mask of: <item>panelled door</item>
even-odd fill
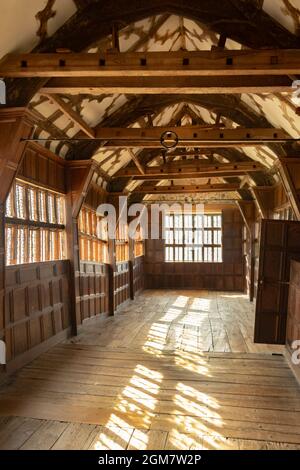
[[[259,263],[258,286],[256,309],[254,340],[257,343],[284,344],[286,337],[286,327],[290,270],[290,261],[293,259],[300,261],[300,222],[275,220],[269,220],[263,219],[261,226],[260,251]]]

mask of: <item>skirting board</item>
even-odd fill
[[[64,330],[40,344],[31,349],[23,354],[20,355],[15,358],[7,363],[5,370],[6,374],[10,374],[14,372],[18,369],[24,366],[36,358],[43,353],[47,351],[52,347],[61,342],[65,340],[71,336],[71,328],[66,328],[68,329]]]

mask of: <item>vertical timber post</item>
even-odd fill
[[[34,126],[34,120],[31,114],[27,109],[23,108],[4,108],[0,109],[0,176],[1,180],[0,191],[0,339],[6,343],[6,337],[7,333],[5,329],[5,276],[6,266],[5,243],[5,206],[6,200],[18,171],[26,148],[26,139],[30,138],[32,134]]]

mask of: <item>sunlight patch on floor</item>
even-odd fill
[[[132,375],[116,400],[114,410],[105,427],[109,431],[103,431],[95,445],[95,449],[118,449],[125,448],[130,444],[130,448],[140,450],[152,448],[151,433],[167,433],[159,429],[168,429],[168,449],[212,449],[237,448],[237,443],[232,439],[228,439],[221,433],[224,423],[222,417],[222,407],[219,401],[208,393],[198,390],[191,384],[196,381],[213,377],[215,373],[210,366],[209,359],[199,346],[199,329],[202,333],[201,340],[205,342],[212,334],[210,312],[214,312],[213,320],[226,319],[231,303],[237,308],[236,301],[246,299],[245,295],[220,293],[220,297],[226,299],[226,303],[218,306],[218,299],[210,294],[199,297],[180,295],[166,303],[165,307],[160,306],[161,316],[156,315],[154,322],[149,324],[149,328],[141,345],[141,352],[149,354],[149,361],[157,361],[156,367],[143,365],[143,359],[136,363]],[[214,334],[219,334],[221,338],[225,330],[220,327],[224,324],[217,323],[214,327]],[[169,360],[172,367],[169,373],[168,368]],[[134,416],[134,424],[130,420]],[[161,368],[167,372],[162,373]],[[122,433],[119,427],[123,427]]]

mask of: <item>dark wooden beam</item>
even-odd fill
[[[205,128],[201,126],[186,126],[182,127],[160,127],[138,128],[113,128],[98,127],[95,132],[95,138],[106,141],[123,142],[128,141],[128,147],[131,142],[141,141],[146,146],[162,146],[161,142],[168,146],[174,145],[176,148],[176,135],[178,138],[178,145],[187,147],[201,144],[205,145],[210,143],[218,145],[225,141],[237,144],[248,141],[253,144],[271,141],[276,141],[293,140],[289,134],[281,129],[269,128],[246,128],[238,127],[233,129]]]
[[[182,0],[151,0],[142,3],[138,0],[127,1],[123,0],[114,0],[114,2],[81,1],[87,6],[81,9],[50,37],[44,39],[32,52],[54,52],[61,47],[78,52],[86,49],[101,39],[107,37],[111,34],[111,24],[120,21],[125,25],[138,21],[151,16],[168,13],[186,17],[207,25],[211,29],[232,39],[252,49],[272,47],[285,48],[300,48],[300,39],[286,29],[259,7],[256,2],[249,0],[244,1],[236,0],[218,0],[213,2],[209,0],[189,0],[189,2],[182,2]],[[35,93],[46,83],[42,79],[14,79],[6,80],[7,88],[7,102],[9,106],[22,106],[27,105]]]
[[[294,139],[286,132],[280,129],[268,128],[250,128],[220,129],[204,129],[200,126],[185,126],[183,127],[129,128],[112,128],[96,127],[94,139],[98,141],[98,148],[159,148],[166,149],[191,147],[208,148],[247,146],[257,146],[264,145],[268,143],[281,143],[290,142],[297,143],[300,139]],[[26,139],[29,141],[50,141],[61,140],[49,137],[45,139]],[[71,142],[81,142],[89,139],[76,137],[75,138],[66,139]]]
[[[262,219],[268,219],[273,208],[273,205],[274,187],[270,186],[266,187],[256,186],[251,186],[250,190],[252,194],[258,210],[260,214]]]
[[[138,155],[135,154],[132,150],[133,149],[129,149],[129,152],[133,161],[135,164],[139,172],[139,174],[143,175],[145,174],[145,170],[143,165],[141,163],[139,159]]]
[[[300,221],[300,162],[298,158],[281,158],[276,163],[282,184],[295,216],[296,220]]]
[[[111,94],[171,94],[214,94],[230,93],[234,94],[247,93],[292,93],[292,79],[287,76],[282,75],[274,76],[255,76],[237,76],[183,77],[129,77],[125,76],[121,77],[104,77],[52,78],[41,89],[41,93],[49,95],[52,94],[86,94],[90,95]]]
[[[47,98],[61,110],[63,114],[81,129],[88,137],[93,139],[95,137],[95,133],[93,129],[82,119],[80,115],[73,110],[72,107],[63,100],[58,96],[53,94],[48,96],[49,95],[44,94]]]
[[[0,110],[0,179],[1,183],[0,188],[0,340],[9,341],[9,338],[5,336],[8,332],[4,327],[8,318],[6,311],[5,295],[6,283],[6,258],[5,235],[5,206],[6,200],[23,158],[26,145],[21,139],[28,137],[32,134],[34,124],[32,118],[31,114],[26,108],[12,108],[10,109],[4,108]]]
[[[70,297],[71,313],[72,331],[75,336],[77,333],[77,327],[81,324],[80,295],[79,280],[80,264],[79,245],[78,218],[80,211],[86,197],[96,166],[95,162],[91,161],[73,162],[68,164],[65,170],[67,187],[66,204],[66,226],[68,258],[70,261]]]
[[[112,49],[117,52],[120,52],[119,32],[120,28],[120,24],[116,23],[113,23],[112,28]]]
[[[101,54],[89,53],[81,53],[7,54],[0,62],[0,76],[6,78],[23,78],[38,77],[42,78],[63,77],[148,77],[164,77],[171,78],[175,77],[208,76],[243,76],[260,75],[264,76],[273,75],[298,75],[300,68],[300,49],[294,49],[284,50],[274,49],[268,50],[244,50],[204,51],[190,52],[186,51],[166,52],[145,52],[105,53]]]
[[[170,178],[175,179],[205,177],[239,176],[252,172],[264,171],[265,167],[258,162],[251,162],[221,163],[212,164],[204,162],[205,160],[187,160],[183,161],[177,161],[160,166],[145,167],[143,176],[133,167],[129,167],[120,170],[114,175],[113,179],[118,178],[126,178],[130,177],[134,180],[160,180],[165,178],[170,179]]]
[[[146,184],[134,190],[132,194],[138,193],[139,194],[174,194],[197,193],[222,192],[235,191],[239,190],[239,184],[225,184],[219,183],[217,184],[195,185],[171,185],[165,186],[161,185],[157,186],[152,184]],[[112,193],[115,195],[123,194],[125,193]]]
[[[247,230],[246,239],[246,251],[245,255],[246,259],[246,270],[247,274],[246,278],[248,291],[249,295],[249,300],[252,302],[254,298],[255,276],[255,205],[254,201],[250,201],[238,200],[236,203],[239,209],[244,222],[245,226]]]
[[[4,204],[20,165],[26,146],[26,141],[22,139],[30,138],[32,134],[34,126],[34,119],[30,111],[25,108],[2,108],[0,111],[0,177],[1,181],[0,192],[0,203]]]

